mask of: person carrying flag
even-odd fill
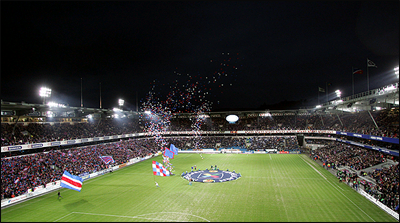
[[[62,197],[60,193],[60,191],[58,191],[58,199],[62,198]]]
[[[155,180],[155,184],[158,189],[159,185],[158,184]]]

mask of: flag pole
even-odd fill
[[[368,57],[367,59],[367,90],[369,93],[369,75],[368,62]]]
[[[99,89],[100,95],[100,110],[102,107],[101,94],[101,81],[100,83],[100,91]]]
[[[326,81],[326,100],[328,103],[328,84]]]
[[[318,106],[320,104],[319,93],[320,89],[319,91],[319,86],[318,89]]]
[[[83,102],[82,89],[82,77],[81,79],[81,107],[83,107]]]
[[[153,177],[155,183],[156,181],[155,180],[155,176],[153,171]]]
[[[354,95],[354,69],[352,66],[352,95]]]

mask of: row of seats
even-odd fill
[[[373,120],[367,111],[352,114],[350,113],[321,115],[317,114],[307,115],[272,116],[262,117],[256,117],[241,119],[235,124],[228,124],[224,118],[210,118],[200,125],[200,129],[206,131],[226,131],[249,130],[302,130],[306,129],[317,130],[333,130],[396,138],[398,138],[398,130],[399,122],[398,109],[393,110],[384,110],[372,112]],[[94,122],[82,123],[57,123],[47,124],[29,123],[27,126],[22,123],[13,124],[1,123],[1,146],[5,146],[46,142],[106,136],[142,132],[156,131],[149,127],[151,123],[149,119],[141,118],[141,121],[134,119],[106,119]],[[191,131],[193,123],[188,119],[177,119],[170,119],[169,126],[163,126],[163,129],[167,129],[173,131]]]

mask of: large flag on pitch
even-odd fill
[[[82,188],[83,179],[78,176],[73,175],[69,173],[66,171],[65,170],[61,179],[61,182],[60,186],[63,187],[70,189],[75,190],[80,192]]]
[[[100,157],[103,161],[106,165],[107,164],[114,163],[115,162],[113,158],[111,157],[113,156],[100,156]]]
[[[153,174],[155,175],[164,176],[170,176],[170,172],[164,167],[163,166],[163,165],[155,161],[152,161]]]
[[[176,147],[172,144],[170,146],[170,152],[171,150],[174,154],[175,155],[179,154],[178,153],[178,148]]]
[[[164,156],[166,156],[172,159],[174,158],[174,153],[172,152],[167,148],[165,148],[164,152]]]

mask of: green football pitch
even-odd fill
[[[397,220],[359,194],[344,183],[339,183],[337,178],[303,154],[203,154],[204,159],[198,154],[184,154],[180,153],[171,160],[176,175],[167,177],[156,176],[152,175],[152,160],[162,163],[161,155],[150,159],[95,178],[84,181],[81,192],[64,188],[60,189],[62,198],[58,199],[57,194],[58,190],[13,206],[1,210],[1,222],[27,222],[37,221],[42,222],[108,222],[119,221],[124,222],[165,221],[226,222],[252,222],[257,221],[270,222],[389,222]],[[220,170],[227,170],[241,173],[242,177],[237,180],[219,183],[203,183],[195,182],[190,186],[187,180],[181,178],[181,172],[188,171],[195,165],[202,170],[217,165]],[[155,179],[160,184],[158,189],[155,184]]]

